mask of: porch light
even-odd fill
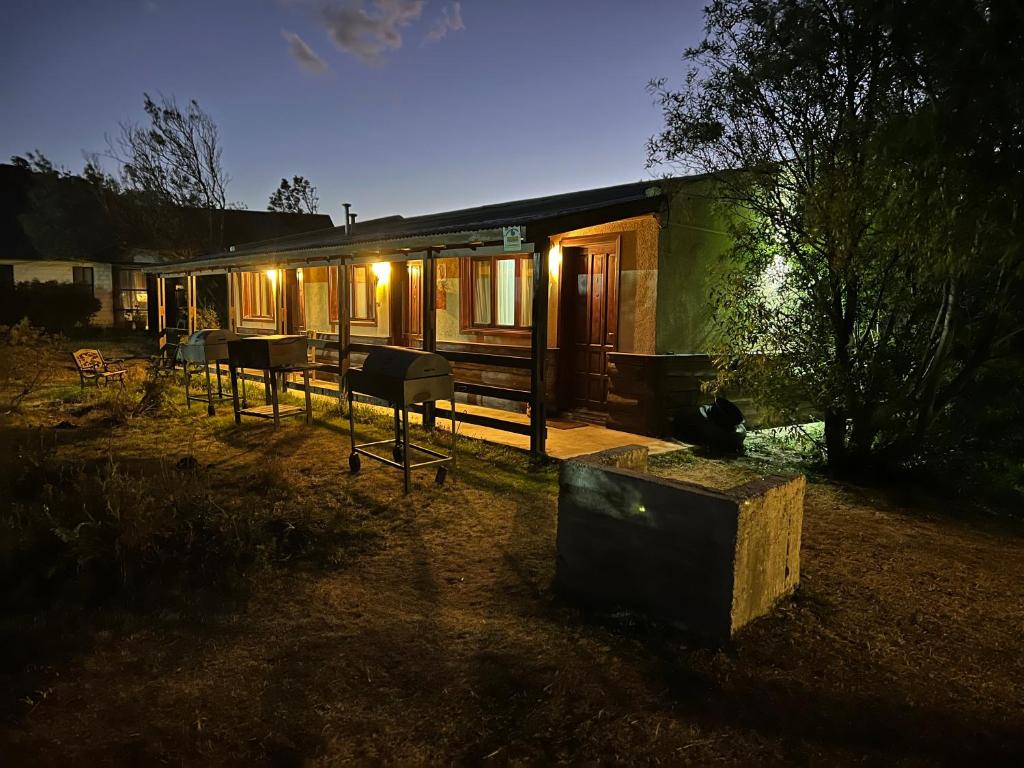
[[[549,273],[553,278],[557,279],[562,261],[562,257],[560,245],[556,243],[550,247],[548,257],[549,265]]]
[[[276,282],[277,273],[277,269],[265,269],[265,274],[272,286],[274,286]]]
[[[378,283],[382,285],[387,284],[390,275],[391,267],[390,262],[380,262],[372,264],[372,269]]]

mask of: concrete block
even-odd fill
[[[805,478],[769,477],[724,491],[648,475],[642,471],[614,466],[615,458],[640,467],[635,453],[618,449],[618,457],[580,457],[561,466],[557,540],[556,588],[563,594],[589,606],[635,610],[674,623],[697,638],[714,643],[728,641],[742,625],[768,612],[779,599],[794,590],[799,581],[799,556]]]

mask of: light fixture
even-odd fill
[[[548,261],[549,273],[553,278],[557,278],[562,261],[562,257],[560,245],[556,243],[549,248]]]
[[[391,268],[390,262],[377,262],[372,265],[373,272],[379,284],[386,284],[389,279]]]
[[[266,275],[272,286],[275,285],[277,276],[277,269],[268,269],[264,271]]]

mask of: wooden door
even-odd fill
[[[569,407],[602,410],[606,407],[608,386],[607,365],[607,352],[615,351],[617,344],[618,295],[619,260],[616,243],[610,242],[563,249],[563,267],[567,281],[564,308],[565,349],[568,353],[568,365],[563,368],[568,389]]]
[[[305,326],[304,276],[302,268],[290,270],[283,270],[285,285],[285,290],[287,326],[287,332],[293,334],[305,334]]]

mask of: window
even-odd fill
[[[92,267],[73,267],[73,284],[88,288],[90,295],[95,295],[94,290],[94,271]]]
[[[137,269],[123,269],[115,268],[115,293],[114,297],[117,322],[123,326],[145,329],[148,323],[148,298],[146,278],[142,271]]]
[[[407,294],[408,298],[407,306],[406,328],[410,336],[418,337],[422,335],[423,306],[422,301],[423,279],[423,261],[409,261],[408,266]]]
[[[462,296],[462,324],[464,330],[487,329],[518,331],[528,329],[532,324],[533,282],[533,257],[527,253],[507,256],[477,257],[464,262],[461,272]]]
[[[376,279],[370,265],[362,264],[349,267],[350,280],[349,287],[349,316],[352,323],[364,325],[376,325]],[[332,267],[329,271],[329,309],[331,322],[338,322],[337,269]]]
[[[263,320],[274,319],[274,293],[273,286],[268,276],[261,272],[241,272],[242,296],[242,312],[243,320]]]

